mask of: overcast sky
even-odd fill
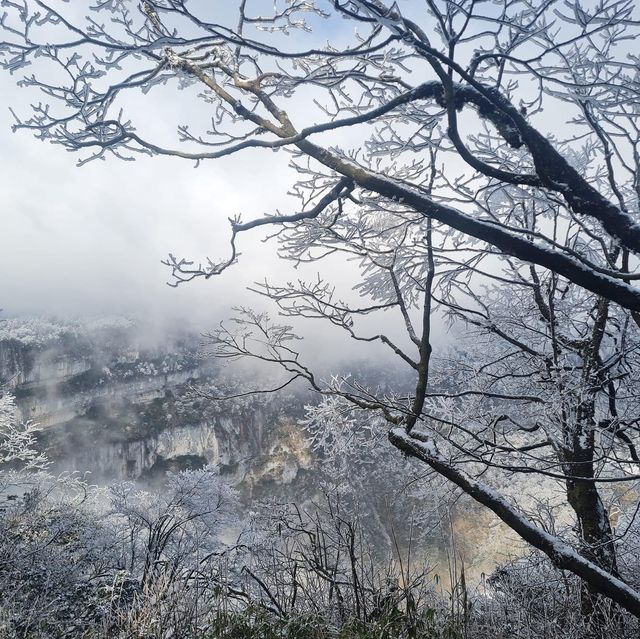
[[[225,297],[232,302],[239,287],[265,274],[259,262],[269,253],[264,250],[243,261],[242,269],[234,269],[216,282],[195,282],[176,290],[165,285],[170,273],[159,262],[170,253],[198,258],[225,256],[228,247],[228,217],[242,211],[247,219],[269,211],[270,206],[282,205],[282,195],[273,185],[286,183],[286,158],[274,162],[274,156],[246,156],[203,165],[196,169],[189,163],[175,159],[139,157],[134,163],[110,159],[76,167],[77,157],[60,147],[36,140],[27,132],[11,133],[11,116],[5,105],[0,114],[0,148],[2,152],[0,178],[3,218],[0,246],[1,267],[0,302],[7,313],[94,312],[201,314],[219,307]],[[5,104],[21,105],[26,95],[7,74],[0,74],[0,90]]]
[[[215,280],[198,280],[175,289],[165,285],[171,274],[161,261],[169,252],[192,259],[219,258],[228,255],[229,226],[227,218],[240,212],[245,220],[276,212],[296,213],[296,200],[285,195],[295,179],[286,152],[250,152],[198,166],[176,158],[138,156],[134,163],[111,158],[77,167],[78,156],[61,147],[36,140],[28,131],[12,132],[9,105],[22,114],[29,115],[29,102],[40,99],[36,91],[17,88],[20,70],[13,76],[0,72],[0,93],[3,97],[0,112],[0,190],[2,217],[0,240],[0,306],[6,314],[120,314],[163,322],[192,322],[202,331],[230,315],[232,306],[240,304],[260,305],[244,287],[267,276],[275,282],[296,277],[290,266],[275,258],[275,243],[264,245],[258,232],[241,237],[238,248],[243,252],[240,263]],[[165,102],[154,97],[152,114],[145,118],[145,126],[175,131],[175,124],[189,121],[203,105],[193,106],[173,88],[172,100]],[[315,337],[316,344],[326,351],[324,334]]]
[[[287,269],[273,258],[273,247],[264,247],[258,240],[260,233],[242,239],[240,248],[247,254],[241,266],[214,282],[197,281],[176,290],[165,285],[170,271],[159,262],[169,253],[198,259],[223,257],[228,253],[229,217],[242,212],[244,220],[275,212],[277,206],[284,212],[297,205],[294,199],[287,202],[286,193],[293,181],[286,153],[246,153],[193,168],[193,163],[173,158],[139,156],[135,162],[123,162],[112,158],[77,167],[78,155],[35,139],[27,131],[12,133],[10,107],[27,117],[30,103],[43,99],[39,92],[15,86],[24,71],[19,70],[12,76],[5,72],[0,73],[0,93],[3,97],[0,112],[0,192],[3,221],[0,237],[0,257],[3,276],[0,280],[0,305],[6,313],[99,312],[192,314],[199,317],[247,297],[241,292],[246,284]],[[188,122],[202,106],[189,104],[172,86],[171,101],[163,102],[152,95],[153,117],[145,117],[146,130],[152,127],[161,134],[170,131],[174,138],[177,124]],[[79,18],[86,13],[87,1],[64,6]],[[217,13],[233,10],[234,20],[237,8],[233,2],[217,3]]]

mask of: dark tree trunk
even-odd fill
[[[614,576],[619,577],[615,545],[607,510],[601,498],[595,481],[594,458],[593,404],[578,411],[578,424],[571,442],[571,453],[567,454],[565,470],[568,477],[566,484],[568,501],[576,516],[577,522],[577,530],[583,555]],[[586,637],[590,639],[598,639],[606,637],[606,628],[621,621],[620,612],[616,604],[585,582],[581,584],[581,612],[586,625]]]

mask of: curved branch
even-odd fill
[[[474,499],[488,508],[528,543],[545,553],[558,568],[568,570],[582,579],[595,590],[605,595],[636,616],[640,616],[640,594],[620,579],[607,572],[581,555],[565,542],[541,529],[524,517],[510,504],[490,487],[448,464],[431,441],[423,441],[411,436],[402,428],[395,427],[389,433],[389,440],[397,448],[408,455],[422,461],[461,488]]]
[[[307,140],[303,140],[297,144],[300,149],[326,166],[346,176],[351,177],[358,186],[397,201],[401,201],[423,214],[465,234],[484,241],[500,249],[503,253],[527,262],[537,264],[557,273],[582,287],[606,298],[632,311],[640,311],[640,291],[612,277],[589,269],[575,258],[539,245],[491,222],[477,219],[453,208],[433,201],[420,189],[388,178],[365,168]]]

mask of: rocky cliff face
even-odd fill
[[[23,343],[16,339],[12,338],[0,341],[0,379],[6,384],[13,388],[31,384],[45,384],[50,380],[62,381],[83,373],[89,370],[90,364],[88,359],[68,353],[60,352],[59,348],[43,347]]]
[[[268,482],[290,483],[311,461],[296,429],[284,428],[300,403],[292,401],[288,407],[280,401],[247,401],[223,406],[201,398],[211,384],[224,385],[223,375],[214,364],[198,355],[199,338],[187,335],[175,337],[161,346],[142,347],[134,326],[127,322],[101,323],[96,327],[86,323],[61,323],[31,319],[0,322],[0,387],[10,388],[15,396],[22,419],[35,421],[41,428],[40,441],[59,470],[89,471],[93,481],[150,478],[165,471],[217,463],[239,483],[249,477],[250,487],[264,476]]]

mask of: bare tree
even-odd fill
[[[444,413],[436,401],[452,402],[447,421],[455,423],[458,460],[480,464],[511,476],[536,474],[564,488],[566,502],[575,513],[577,534],[583,554],[614,575],[619,573],[615,546],[618,541],[613,534],[606,502],[614,499],[612,485],[632,486],[637,478],[638,458],[636,447],[638,412],[636,398],[638,329],[632,319],[605,298],[591,295],[553,273],[539,273],[535,266],[508,263],[496,275],[480,273],[488,255],[480,249],[462,266],[455,252],[442,256],[443,274],[438,293],[433,295],[454,321],[463,321],[470,336],[466,348],[442,365],[456,380],[455,389],[445,382],[427,392],[423,415]],[[550,221],[555,225],[558,241],[567,246],[583,245],[597,255],[598,247],[580,222],[562,220],[561,211],[553,201],[536,200],[527,193],[492,191],[478,197],[479,204],[510,215],[512,225],[535,233],[538,226]],[[583,599],[583,611],[588,617],[603,608],[596,592],[586,590]],[[479,280],[494,281],[482,294]]]
[[[16,480],[14,474],[21,473],[23,482],[29,473],[35,473],[43,471],[47,468],[48,464],[46,457],[42,452],[37,450],[36,434],[39,429],[37,425],[31,421],[23,422],[19,420],[13,395],[4,387],[0,387],[0,468],[10,472],[0,473],[0,492],[5,492],[11,482]]]
[[[237,3],[235,16],[207,4],[175,0],[97,2],[86,19],[45,0],[4,1],[2,65],[13,73],[31,65],[38,71],[20,80],[46,97],[27,117],[16,115],[16,126],[81,154],[81,163],[110,154],[127,159],[139,153],[169,155],[200,162],[252,149],[287,149],[300,177],[293,189],[303,202],[300,213],[231,221],[231,255],[199,265],[170,255],[174,284],[217,275],[237,261],[238,235],[258,226],[274,226],[282,256],[295,262],[316,262],[338,253],[359,261],[358,303],[339,300],[326,280],[280,285],[265,282],[256,289],[276,302],[283,314],[328,320],[357,340],[383,343],[414,372],[415,386],[409,397],[390,396],[356,383],[322,385],[293,349],[293,330],[250,312],[244,312],[233,331],[223,328],[214,336],[221,357],[253,357],[282,366],[292,379],[303,378],[316,390],[382,415],[391,426],[389,438],[398,449],[423,461],[488,508],[559,567],[578,574],[588,586],[585,611],[599,592],[635,615],[640,615],[640,595],[618,576],[611,532],[597,484],[634,480],[636,407],[629,397],[634,376],[640,291],[633,284],[638,279],[640,168],[638,113],[638,61],[628,44],[638,33],[633,0],[565,1],[427,0],[386,5],[378,0],[288,0],[264,17],[246,0]],[[579,522],[580,551],[525,516],[512,502],[477,477],[489,467],[512,473],[547,475],[566,483],[566,494]],[[438,306],[478,328],[492,344],[473,384],[443,394],[432,380],[431,316]],[[187,123],[177,123],[178,140],[172,148],[149,139],[121,106],[129,92],[164,96],[172,85],[210,111],[210,129],[197,131]],[[357,329],[359,317],[396,311],[408,338],[399,344],[384,333],[366,334]],[[283,35],[304,31],[308,47],[292,46]],[[349,147],[340,133],[356,129],[364,141]],[[343,17],[357,27],[352,39],[338,29]],[[503,363],[508,368],[500,383],[487,381]],[[473,413],[460,409],[470,397],[478,399]],[[337,36],[327,45],[313,31]],[[544,406],[544,419],[536,420],[534,407]],[[481,287],[499,288],[493,299]],[[620,445],[631,457],[619,457]]]

